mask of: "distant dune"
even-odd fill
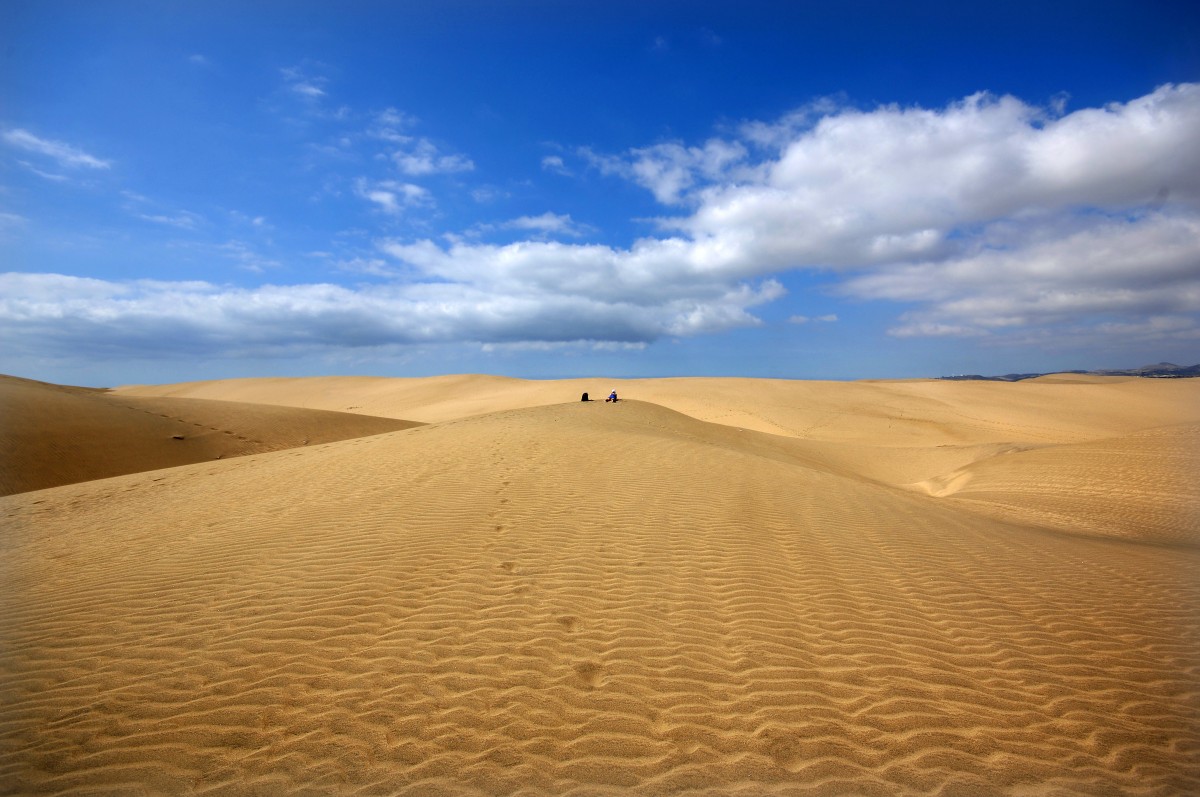
[[[1186,794],[1200,790],[1200,380],[1048,377],[1014,383],[927,381],[833,383],[732,379],[522,381],[481,375],[419,379],[255,379],[122,388],[103,395],[9,379],[5,390],[43,403],[20,421],[38,440],[58,439],[78,413],[95,439],[122,435],[126,417],[169,408],[220,406],[261,420],[281,450],[157,465],[186,412],[155,416],[141,471],[0,498],[4,524],[0,781],[10,793],[697,794],[889,795]],[[427,424],[321,444],[305,424],[348,424],[346,413]],[[268,409],[292,411],[305,446]],[[580,402],[616,389],[626,400]],[[36,471],[36,456],[14,463]]]

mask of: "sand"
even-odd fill
[[[837,383],[705,379],[525,381],[478,376],[419,379],[263,379],[120,388],[109,401],[206,402],[362,414],[427,425],[86,481],[3,497],[1,789],[11,793],[278,794],[709,794],[884,795],[1183,794],[1200,792],[1200,417],[1200,380],[1046,378],[1013,384],[922,381]],[[581,391],[600,398],[615,387],[627,401],[579,403]]]
[[[420,424],[386,418],[273,405],[199,399],[174,399],[140,398],[102,390],[57,385],[0,375],[0,477],[0,496],[119,475],[346,439],[409,428]]]

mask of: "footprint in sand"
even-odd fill
[[[561,616],[556,618],[556,620],[566,631],[575,631],[579,624],[578,618],[571,616]]]
[[[602,679],[603,671],[601,665],[595,662],[587,661],[576,664],[573,668],[585,687],[589,689],[593,689],[597,687]]]

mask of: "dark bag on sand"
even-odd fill
[[[589,401],[588,393],[584,392],[582,395],[581,401],[585,402]]]

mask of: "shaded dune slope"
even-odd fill
[[[184,398],[144,398],[116,395],[103,390],[56,385],[0,375],[0,496],[130,473],[375,434],[409,428],[417,424],[394,419],[280,406]]]
[[[0,499],[4,524],[3,700],[1,780],[19,793],[141,789],[163,793],[528,794],[1179,794],[1200,791],[1200,551],[1062,535],[960,508],[965,503],[879,483],[785,438],[708,424],[654,404],[628,400],[617,405],[573,403],[466,417],[390,434],[133,475]],[[1003,483],[981,470],[968,487]]]

